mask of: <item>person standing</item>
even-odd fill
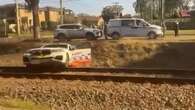
[[[107,29],[107,25],[108,24],[104,23],[104,30],[103,28],[104,32],[104,35],[106,40],[108,40]]]
[[[179,36],[179,22],[177,21],[176,20],[174,28],[175,36],[175,37]]]

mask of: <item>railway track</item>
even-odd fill
[[[78,80],[89,80],[110,81],[116,81],[123,82],[127,81],[143,83],[141,82],[165,83],[163,82],[172,83],[195,83],[195,70],[191,70],[171,69],[150,69],[138,68],[134,69],[128,68],[70,68],[66,68],[58,70],[39,69],[31,70],[27,68],[20,66],[22,67],[0,67],[0,77],[7,78],[26,78],[33,79],[31,78],[50,79],[57,79]]]

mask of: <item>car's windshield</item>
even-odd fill
[[[143,27],[151,25],[147,22],[142,20],[136,20],[136,25],[140,27]]]

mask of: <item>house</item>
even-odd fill
[[[19,9],[18,11],[19,15],[19,19],[20,25],[21,30],[25,32],[25,31],[29,31],[33,25],[33,16],[31,10],[28,9],[25,5],[19,4]],[[0,7],[0,19],[7,19],[8,24],[16,24],[17,21],[16,16],[16,5],[14,4],[9,4],[1,6]],[[40,22],[45,22],[45,14],[44,10],[40,9],[39,12],[39,18]]]
[[[45,12],[45,17],[48,29],[53,29],[57,26],[56,25],[60,24],[61,18],[61,12],[60,8],[50,7],[45,7],[43,8]],[[68,9],[63,9],[64,23],[71,23],[77,21],[75,18],[74,13],[72,10]]]
[[[49,7],[39,8],[39,17],[40,25],[42,29],[46,29],[50,28],[51,29],[55,28],[56,25],[60,23],[60,19],[61,13],[59,8]],[[33,18],[32,11],[28,9],[28,7],[22,4],[19,4],[19,17],[20,27],[22,31],[23,32],[30,31],[32,29],[33,23]],[[16,4],[6,4],[8,5],[4,5],[0,6],[0,19],[7,19],[8,24],[16,24],[17,21],[16,16]],[[68,9],[64,9],[63,15],[66,16],[74,16],[74,14],[72,10]]]

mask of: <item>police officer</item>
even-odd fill
[[[174,28],[175,36],[176,38],[179,34],[179,22],[177,21],[176,20]]]
[[[104,23],[104,30],[103,28],[104,32],[104,35],[106,40],[108,40],[107,29],[107,25],[108,24]]]

